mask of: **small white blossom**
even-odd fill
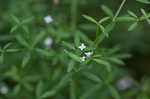
[[[92,55],[94,53],[92,52],[87,52],[84,54],[88,57]]]
[[[51,46],[53,42],[52,38],[48,37],[44,40],[44,44],[47,46]]]
[[[129,88],[136,87],[136,85],[132,79],[128,77],[123,77],[125,78],[121,78],[121,79],[117,81],[116,85],[119,91],[120,90],[124,90]]]
[[[7,94],[8,92],[8,88],[5,86],[4,86],[0,89],[0,93],[3,94]]]
[[[54,4],[58,4],[60,0],[53,0]]]
[[[82,42],[81,46],[77,47],[81,50],[82,50],[86,48],[86,47]]]
[[[52,22],[53,20],[51,16],[46,16],[44,19],[47,24]]]
[[[85,56],[84,56],[80,58],[82,62],[84,62],[86,58]]]

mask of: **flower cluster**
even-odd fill
[[[89,51],[84,53],[86,55],[84,56],[83,56],[80,58],[83,63],[86,59],[86,57],[90,57],[93,53],[94,52]],[[81,51],[85,49],[87,47],[83,44],[85,43],[83,43],[78,47]]]
[[[51,46],[53,42],[53,39],[49,37],[47,37],[44,41],[44,45],[47,46]],[[53,20],[54,19],[50,16],[45,16],[44,19],[45,23],[48,24],[52,22]]]
[[[4,87],[0,88],[0,93],[3,94],[7,94],[8,92],[8,88],[6,86],[2,86]]]
[[[48,24],[52,22],[53,20],[51,16],[46,16],[44,19],[44,21]]]

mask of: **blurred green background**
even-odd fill
[[[65,56],[62,49],[59,45],[61,41],[69,39],[70,40],[72,36],[70,28],[72,28],[71,24],[75,24],[75,28],[82,31],[86,36],[92,40],[94,39],[96,26],[86,20],[81,16],[84,14],[88,15],[98,20],[106,15],[101,8],[101,5],[105,5],[110,8],[113,12],[115,14],[120,5],[123,0],[58,0],[58,2],[53,0],[1,0],[0,3],[0,47],[3,48],[6,44],[10,42],[16,45],[11,48],[18,48],[22,47],[16,43],[15,34],[10,32],[11,28],[16,24],[11,17],[12,15],[16,16],[19,20],[23,20],[30,17],[35,17],[31,22],[27,23],[27,31],[29,31],[29,38],[32,38],[28,41],[30,42],[34,39],[36,34],[41,31],[45,31],[46,35],[52,37],[54,42],[53,47],[55,49],[48,49],[56,56],[51,58],[48,57],[44,59],[34,52],[32,52],[32,56],[31,60],[26,68],[22,70],[19,66],[20,66],[23,57],[29,53],[25,50],[24,52],[10,53],[5,53],[4,63],[0,65],[0,86],[8,84],[10,92],[15,89],[17,94],[17,90],[22,89],[20,81],[17,81],[15,77],[6,77],[5,74],[11,71],[12,72],[18,71],[16,75],[20,75],[20,77],[28,80],[21,80],[24,82],[30,80],[33,86],[27,84],[23,84],[28,90],[16,96],[11,95],[1,95],[1,99],[36,99],[32,90],[35,90],[34,84],[37,84],[36,81],[40,81],[42,78],[47,88],[44,89],[49,89],[48,85],[49,86],[53,87],[58,81],[64,73],[65,71],[60,69],[64,68],[62,64],[68,63],[64,60],[63,60],[62,56]],[[120,47],[120,51],[124,53],[131,53],[132,57],[124,60],[126,65],[122,68],[131,74],[133,79],[139,82],[145,77],[148,79],[150,74],[149,70],[150,70],[150,26],[147,22],[143,22],[134,30],[129,32],[127,29],[131,23],[129,22],[116,23],[117,24],[113,31],[110,33],[110,37],[104,40],[102,44],[105,48],[110,48],[116,45]],[[139,16],[141,15],[140,8],[144,8],[146,12],[150,12],[150,5],[140,3],[135,0],[127,0],[121,11],[119,15],[123,15],[127,14],[127,10],[130,10],[134,12]],[[64,94],[59,94],[51,98],[51,97],[46,99],[70,99],[67,93],[68,90],[64,89],[60,92]],[[44,17],[49,15],[53,17],[54,23],[50,24],[45,24]],[[41,41],[38,46],[46,49]],[[57,79],[53,82],[51,82],[51,76],[48,75],[54,75],[52,79]],[[105,98],[91,98],[90,97],[86,99],[105,99]],[[22,30],[18,29],[17,33],[22,33],[23,36]],[[138,98],[141,99],[150,99],[150,98]],[[52,71],[57,71],[56,75]],[[12,69],[13,66],[17,68]],[[47,68],[51,65],[50,69]],[[130,99],[135,99],[134,97]],[[107,99],[112,99],[110,98],[106,98]]]

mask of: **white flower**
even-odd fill
[[[52,45],[53,41],[52,38],[48,37],[44,40],[44,44],[47,46],[48,46]]]
[[[7,94],[8,92],[8,88],[5,86],[4,86],[0,89],[0,93],[3,94]]]
[[[77,47],[81,50],[82,50],[86,48],[86,47],[82,42],[81,46]]]
[[[54,4],[58,4],[59,2],[59,0],[53,0]]]
[[[46,16],[44,19],[47,24],[52,22],[53,20],[51,16]]]
[[[125,78],[121,78],[121,79],[117,81],[116,85],[118,89],[119,90],[123,90],[134,87],[135,86],[136,88],[136,85],[132,79],[128,77],[123,77]]]
[[[92,52],[87,52],[84,54],[88,57],[92,55],[94,53]]]
[[[80,58],[82,62],[84,62],[86,58],[85,56],[84,56]]]

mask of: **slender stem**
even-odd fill
[[[76,27],[77,19],[77,1],[79,0],[72,0],[71,12],[71,16],[72,20],[71,23],[73,31]]]
[[[123,0],[121,4],[114,17],[113,16],[113,21],[115,21],[115,20],[119,14],[122,8],[126,1],[127,0]]]

